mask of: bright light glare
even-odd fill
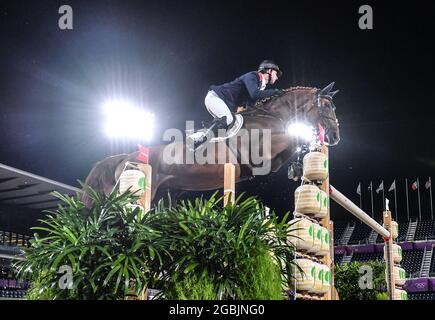
[[[140,140],[151,141],[154,129],[154,114],[139,109],[124,101],[110,101],[105,103],[103,107],[106,118],[105,125],[105,131],[110,137],[115,138],[121,137],[122,138],[130,138]]]
[[[315,139],[315,137],[314,128],[303,123],[293,123],[288,126],[287,132],[292,136],[298,137],[303,139],[307,141],[311,141]]]

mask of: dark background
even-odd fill
[[[288,87],[297,85],[322,87],[334,80],[340,92],[335,98],[342,139],[339,145],[330,149],[331,183],[357,203],[359,199],[355,192],[359,181],[363,184],[363,208],[370,212],[370,197],[367,187],[372,180],[375,190],[383,179],[386,189],[395,178],[398,186],[398,214],[406,219],[405,177],[409,179],[408,187],[419,176],[423,216],[430,216],[429,193],[423,185],[435,168],[435,155],[432,139],[434,100],[434,5],[427,1],[415,1],[402,4],[383,1],[270,1],[258,3],[251,1],[19,1],[0,1],[0,162],[24,170],[69,184],[77,186],[77,178],[83,181],[94,163],[109,155],[136,150],[136,141],[111,142],[103,133],[101,105],[109,98],[121,96],[156,114],[157,126],[152,144],[159,144],[163,129],[174,127],[183,129],[185,120],[203,120],[209,118],[203,103],[208,86],[228,81],[248,71],[254,70],[262,59],[274,59],[285,72],[277,87]],[[280,212],[292,209],[293,193],[296,183],[288,181],[285,167],[281,172],[240,184],[238,190],[257,195],[268,205]],[[58,8],[63,4],[70,4],[74,11],[74,31],[61,31],[58,27]],[[363,4],[371,5],[374,12],[374,30],[358,29],[358,8]],[[409,189],[411,216],[418,216],[417,192]],[[382,207],[381,196],[375,193],[375,213],[378,220]],[[338,220],[348,216],[334,205],[331,216]]]

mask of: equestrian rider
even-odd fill
[[[235,119],[231,111],[241,105],[248,106],[253,104],[257,101],[282,92],[278,89],[265,89],[267,85],[271,85],[275,83],[282,74],[277,64],[271,60],[264,60],[259,66],[257,71],[251,71],[241,76],[230,82],[219,85],[211,85],[205,99],[205,104],[208,111],[214,118],[212,124],[215,135],[218,129],[229,129],[233,124]]]

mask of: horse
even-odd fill
[[[294,121],[302,121],[316,127],[320,125],[325,129],[325,142],[330,146],[336,145],[340,141],[339,125],[335,112],[333,97],[339,90],[331,92],[334,82],[322,89],[311,87],[293,87],[281,90],[281,94],[269,97],[257,102],[245,111],[240,113],[243,117],[243,128],[247,133],[257,129],[270,129],[271,147],[268,157],[271,172],[276,172],[284,165],[290,161],[300,143],[297,138],[288,134],[287,126]],[[177,141],[169,144],[149,147],[149,163],[152,167],[151,196],[153,200],[157,200],[156,195],[158,191],[166,190],[171,192],[202,191],[216,190],[223,187],[224,181],[224,164],[218,162],[202,164],[197,163],[187,164],[183,162],[169,164],[163,159],[166,147],[181,147],[182,150],[187,151],[186,141]],[[108,157],[98,162],[94,165],[86,179],[84,184],[99,192],[109,195],[113,190],[127,162],[138,162],[139,151],[128,154],[121,154]],[[232,149],[225,141],[215,143],[215,155],[217,159],[219,150],[236,158],[235,171],[236,184],[255,174],[255,167],[251,161],[241,162],[237,155],[250,146],[245,146],[241,143],[237,143]],[[92,202],[87,193],[83,192],[81,200],[89,207]]]

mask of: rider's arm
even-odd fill
[[[242,79],[252,100],[257,100],[261,99],[266,98],[277,93],[279,91],[278,89],[274,89],[260,90],[258,87],[258,79],[256,74],[254,73],[250,73],[245,75]]]

